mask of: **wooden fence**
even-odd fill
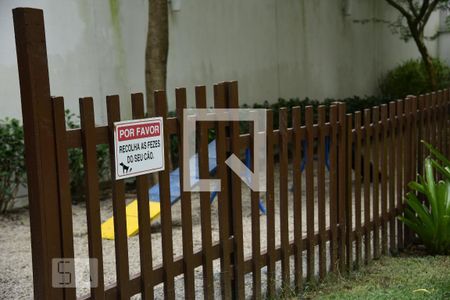
[[[137,177],[140,260],[140,273],[129,277],[125,206],[125,185],[123,180],[113,181],[112,194],[115,236],[116,283],[110,287],[104,284],[99,193],[96,159],[96,145],[107,143],[114,158],[113,123],[120,120],[119,96],[108,96],[106,100],[108,125],[95,126],[93,98],[80,98],[81,129],[67,131],[65,127],[64,102],[61,97],[51,98],[50,91],[42,10],[14,9],[14,19],[22,101],[29,189],[34,289],[35,298],[46,299],[76,299],[76,290],[52,288],[51,258],[74,258],[74,252],[68,156],[68,149],[82,148],[86,178],[86,211],[88,234],[89,257],[98,259],[98,283],[84,299],[124,299],[139,293],[145,299],[152,299],[155,286],[163,284],[165,298],[175,299],[175,276],[182,276],[185,298],[193,299],[196,295],[195,269],[200,267],[203,275],[203,291],[205,298],[223,297],[241,299],[248,295],[258,298],[277,294],[277,279],[281,276],[283,288],[301,289],[305,280],[322,279],[329,272],[350,272],[373,259],[402,249],[413,237],[395,217],[403,212],[405,185],[423,170],[421,163],[427,152],[418,142],[423,138],[449,155],[449,113],[450,99],[448,90],[400,100],[352,114],[346,114],[345,104],[337,103],[328,108],[319,106],[316,123],[312,107],[279,110],[279,127],[274,131],[273,112],[267,111],[267,167],[268,191],[263,195],[251,191],[251,228],[243,226],[242,188],[240,178],[226,167],[225,160],[231,152],[239,156],[245,148],[252,148],[252,133],[240,134],[239,122],[198,122],[200,176],[208,178],[208,130],[215,129],[217,148],[217,177],[222,180],[222,191],[218,195],[219,240],[212,239],[210,194],[204,191],[200,194],[201,228],[201,250],[193,250],[191,192],[181,192],[182,241],[182,257],[173,257],[172,220],[168,169],[160,172],[162,265],[153,265],[147,175]],[[168,117],[165,91],[155,91],[156,115],[164,118],[165,149],[169,149],[169,136],[183,137],[183,110],[186,106],[186,90],[180,87],[176,92],[176,117]],[[214,107],[219,108],[237,108],[239,104],[237,82],[227,82],[214,85]],[[131,99],[133,119],[144,118],[143,94],[132,94]],[[206,88],[201,86],[195,89],[196,108],[206,108]],[[244,256],[244,234],[251,230],[251,255]],[[262,197],[268,214],[261,218],[258,206]],[[215,290],[214,282],[220,276],[220,291]],[[165,151],[165,165],[169,167],[169,151]],[[220,269],[213,268],[216,260],[220,261]],[[185,156],[180,147],[180,160]],[[275,174],[279,174],[278,182],[274,182]],[[112,158],[112,175],[115,166]]]

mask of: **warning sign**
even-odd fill
[[[114,136],[115,152],[116,174],[116,180],[164,170],[164,154],[163,121],[161,117],[118,122],[114,123]]]

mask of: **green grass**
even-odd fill
[[[329,275],[324,282],[315,285],[311,284],[305,287],[305,292],[301,294],[298,298],[303,299],[450,299],[450,256],[400,256],[396,257],[384,257],[379,260],[371,262],[369,266],[364,267],[359,271],[345,277],[333,275]]]

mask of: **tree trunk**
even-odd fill
[[[153,92],[156,90],[166,90],[167,61],[168,53],[168,0],[149,0],[149,10],[148,29],[146,50],[145,57],[146,102],[148,116],[154,116],[154,99]],[[150,176],[150,186],[157,182],[157,177],[156,173]],[[166,151],[170,151],[168,148]]]
[[[438,89],[437,83],[436,72],[433,65],[432,58],[429,54],[428,50],[425,44],[423,36],[423,32],[419,32],[411,27],[411,24],[410,26],[410,30],[413,38],[417,46],[426,70],[431,87],[434,91]]]
[[[423,61],[426,71],[428,75],[429,81],[431,85],[432,90],[435,91],[438,89],[436,74],[436,70],[434,68],[432,58],[429,54],[427,49],[423,41],[419,44],[419,42],[417,45]]]
[[[146,82],[146,88],[147,110],[149,116],[154,116],[154,101],[153,92],[156,90],[166,90],[167,59],[168,55],[168,0],[149,0],[149,11],[148,30],[146,52],[145,56],[146,64],[145,68]]]

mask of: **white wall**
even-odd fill
[[[450,65],[450,28],[447,24],[447,20],[449,20],[450,18],[450,12],[446,11],[440,11],[439,37],[437,41],[438,55],[443,61]]]
[[[239,80],[241,103],[267,100],[273,101],[280,97],[311,97],[318,98],[373,94],[377,92],[377,81],[384,72],[404,60],[419,56],[413,43],[406,44],[391,34],[385,25],[373,23],[363,25],[354,23],[355,19],[375,18],[393,19],[397,14],[381,0],[350,0],[351,6],[349,17],[342,14],[342,0],[183,0],[180,12],[170,12],[170,44],[168,68],[169,107],[174,108],[174,87],[187,86],[189,101],[193,103],[193,86],[203,84],[208,86],[208,102],[212,104],[212,84],[226,80]],[[126,117],[130,115],[129,96],[131,92],[145,91],[144,64],[148,7],[147,0],[63,0],[0,0],[0,118],[7,116],[20,117],[21,113],[14,37],[11,8],[19,6],[43,7],[45,16],[51,87],[52,95],[64,95],[68,108],[78,113],[78,98],[84,96],[94,96],[98,124],[105,121],[105,95],[118,93],[122,98],[122,115]],[[433,55],[442,54],[442,45],[435,41],[428,44]],[[438,29],[439,19],[437,14],[432,17],[428,31],[432,33]],[[116,12],[111,9],[115,1],[118,5]]]
[[[52,95],[64,96],[66,100],[66,106],[78,114],[78,97],[90,96],[94,97],[98,124],[105,121],[106,108],[104,96],[119,93],[123,98],[123,115],[129,115],[130,111],[128,96],[132,91],[143,91],[144,87],[143,54],[145,43],[145,35],[146,25],[143,19],[146,0],[127,1],[127,10],[119,10],[124,32],[116,30],[113,24],[110,1],[68,0],[61,1],[55,0],[25,1],[4,0],[0,2],[0,39],[2,43],[0,50],[0,117],[8,116],[21,117],[20,99],[12,14],[12,8],[20,6],[36,7],[44,9],[51,90]],[[142,14],[137,16],[130,15],[134,11]],[[132,35],[132,31],[138,34]]]

